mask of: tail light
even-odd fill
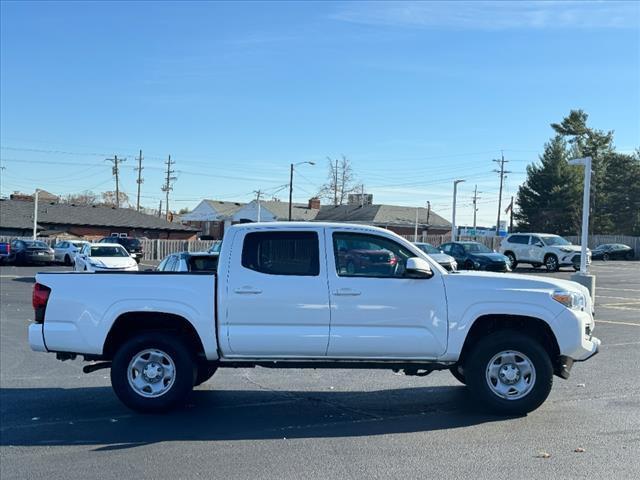
[[[32,300],[32,304],[34,309],[35,315],[35,319],[34,319],[36,323],[44,323],[45,312],[47,304],[51,290],[49,287],[42,285],[36,282],[33,289]]]

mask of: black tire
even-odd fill
[[[491,334],[479,340],[473,348],[467,358],[464,370],[467,384],[474,396],[492,412],[502,415],[524,415],[536,409],[545,401],[549,394],[553,383],[553,369],[551,361],[547,352],[536,340],[512,330],[503,330]],[[520,398],[503,398],[491,388],[488,376],[489,365],[494,357],[503,352],[515,352],[515,359],[520,355],[524,355],[533,367],[534,375],[529,375],[530,385],[527,392]],[[510,395],[511,387],[507,385],[508,392]]]
[[[194,382],[194,386],[198,386],[207,381],[214,375],[217,370],[217,365],[213,365],[208,363],[203,362],[198,365],[196,375]]]
[[[518,264],[518,263],[515,256],[513,252],[506,252],[505,255],[509,260],[511,270],[515,270]]]
[[[604,261],[608,261],[610,258],[610,257],[608,253],[604,253],[602,257],[603,262]]]
[[[633,251],[630,251],[625,254],[625,259],[630,261],[633,260],[634,260],[635,255]]]
[[[467,384],[466,379],[464,374],[459,371],[460,366],[456,365],[452,367],[449,370],[454,377],[461,383],[465,385]]]
[[[555,272],[559,270],[559,262],[557,256],[553,254],[548,254],[544,259],[544,264],[548,272]]]
[[[69,266],[71,265],[71,260],[69,255],[67,253],[64,258],[64,265]]]
[[[139,264],[141,260],[141,258],[137,257],[134,259],[137,264]]]
[[[466,270],[474,270],[474,266],[472,262],[470,261],[466,261],[464,264],[463,268]]]
[[[195,362],[189,350],[184,341],[174,335],[156,332],[138,334],[123,343],[114,356],[111,368],[111,380],[112,386],[117,396],[125,405],[133,410],[143,413],[152,413],[166,411],[184,404],[193,387],[195,375]],[[175,368],[173,379],[166,391],[155,397],[145,397],[131,386],[129,379],[129,366],[134,358],[146,350],[156,350],[162,352],[172,361]],[[137,375],[143,375],[140,371]]]

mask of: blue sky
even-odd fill
[[[480,191],[479,224],[495,224],[499,178],[492,171],[502,149],[510,162],[504,197],[509,199],[523,180],[526,164],[535,161],[552,132],[549,126],[577,107],[589,112],[592,127],[615,130],[616,147],[629,152],[640,145],[640,5],[636,2],[406,2],[230,3],[180,2],[105,3],[1,2],[0,146],[3,194],[42,188],[60,194],[91,189],[97,192],[113,189],[113,177],[104,157],[116,154],[127,159],[122,168],[122,187],[135,202],[135,158],[140,148],[144,154],[143,205],[156,208],[161,197],[163,161],[171,153],[178,179],[172,194],[172,207],[194,207],[201,198],[249,201],[258,188],[285,200],[290,162],[315,161],[316,166],[302,165],[296,173],[294,200],[305,201],[319,189],[327,174],[326,157],[348,156],[357,176],[377,202],[421,206],[429,200],[437,213],[450,216],[452,178],[466,178],[459,191],[459,224],[472,221],[470,198],[476,182]]]

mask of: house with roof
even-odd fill
[[[233,215],[233,223],[262,222],[285,221],[289,220],[289,203],[275,200],[269,201],[260,201],[254,200],[244,206]],[[320,210],[320,200],[317,198],[312,198],[306,203],[293,203],[291,207],[291,221],[314,221]]]
[[[451,232],[451,223],[430,209],[420,207],[400,206],[381,204],[350,204],[348,205],[331,205],[322,207],[314,220],[319,221],[353,223],[377,226],[391,230],[401,235],[414,235],[416,223],[418,224],[418,235],[443,235]]]
[[[111,207],[102,205],[82,206],[38,201],[37,230],[40,236],[58,237],[63,235],[82,238],[95,239],[114,234],[124,234],[135,237],[144,237],[152,239],[190,239],[196,236],[198,230],[187,225],[168,222],[163,218],[138,212],[132,209]],[[1,199],[0,204],[0,235],[17,236],[28,236],[32,235],[35,210],[35,203],[31,201]]]
[[[223,237],[225,228],[227,228],[234,222],[233,218],[236,213],[246,205],[244,203],[204,199],[190,212],[180,215],[180,222],[196,229],[200,232],[200,238],[205,239],[220,239]]]

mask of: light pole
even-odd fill
[[[34,201],[34,210],[33,231],[33,240],[35,241],[37,237],[37,232],[38,210],[38,204],[40,188],[35,190]]]
[[[294,167],[300,165],[304,164],[315,165],[315,162],[309,161],[302,161],[304,162],[292,163],[290,165],[290,171],[289,194],[289,202],[288,221],[292,221],[292,204],[293,184],[293,177]]]
[[[466,181],[462,179],[457,179],[459,180],[454,180],[453,185],[453,201],[452,224],[452,241],[456,241],[457,237],[456,224],[456,212],[457,190],[457,184],[461,183]]]
[[[592,170],[592,157],[585,157],[571,160],[568,163],[572,165],[584,165],[584,171],[583,207],[582,218],[581,245],[580,271],[572,276],[573,280],[585,286],[589,289],[592,299],[594,298],[595,290],[595,276],[588,275],[587,266],[587,250],[588,238],[590,199],[590,189]]]

